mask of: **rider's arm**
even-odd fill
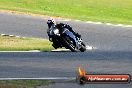
[[[65,24],[66,28],[70,29],[68,30],[70,31],[74,34],[79,37],[81,37],[81,35],[75,32],[72,28],[72,27],[67,24]]]
[[[61,23],[59,24],[58,25],[64,28],[70,29],[68,30],[72,32],[75,33],[72,29],[73,28],[68,25],[68,24]]]

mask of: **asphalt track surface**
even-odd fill
[[[83,39],[86,44],[97,48],[97,49],[91,51],[83,52],[85,53],[79,52],[74,53],[69,51],[65,52],[31,52],[27,53],[21,52],[11,52],[13,53],[6,52],[0,53],[0,77],[2,78],[13,77],[18,77],[22,78],[26,77],[30,78],[45,77],[75,77],[75,71],[77,67],[81,65],[86,69],[88,73],[125,73],[130,74],[132,75],[132,42],[132,28],[130,27],[125,27],[111,26],[99,24],[91,24],[83,22],[71,21],[62,21],[63,23],[67,23],[71,25],[75,31],[79,32],[82,36]],[[46,35],[47,26],[46,22],[47,18],[24,15],[23,15],[0,13],[0,34],[4,33],[5,34],[10,34],[29,37],[48,38],[47,33]],[[131,88],[132,86],[131,84],[86,84],[88,85],[81,86],[75,83],[56,83],[55,85],[51,85],[47,87],[50,88],[81,88],[79,87],[88,88],[118,88],[116,87],[125,88]],[[56,20],[59,21],[61,20]],[[42,88],[44,87],[39,87]]]

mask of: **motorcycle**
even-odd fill
[[[78,37],[72,33],[72,32],[67,29],[69,28],[65,28],[57,29],[59,28],[54,28],[52,32],[53,32],[52,40],[53,42],[52,46],[56,49],[59,48],[66,47],[64,48],[69,49],[73,52],[76,52],[80,50],[82,52],[86,51],[86,47],[84,43],[83,42],[82,38],[80,37]]]

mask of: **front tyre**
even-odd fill
[[[72,40],[71,39],[67,37],[68,38],[63,38],[64,43],[65,47],[69,49],[73,52],[77,52],[76,46],[75,46],[73,42],[71,43]]]
[[[86,51],[86,47],[84,43],[83,44],[82,42],[81,47],[79,50],[82,52]]]
[[[86,78],[85,77],[81,77],[79,81],[80,83],[80,85],[84,85],[86,82]]]

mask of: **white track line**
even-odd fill
[[[68,49],[56,49],[54,50],[50,50],[52,51],[56,51],[54,52],[59,51],[71,51]]]
[[[0,80],[73,80],[77,78],[74,77],[47,77],[43,78],[0,78]]]
[[[119,24],[106,23],[99,22],[87,21],[83,23],[94,24],[105,25],[110,26],[123,27],[132,28],[132,25]]]
[[[38,50],[31,50],[29,51],[0,51],[0,53],[5,52],[42,52]]]
[[[13,53],[14,52],[14,53],[21,52],[19,53],[23,52],[28,53],[29,52],[33,53],[34,52],[42,52],[38,50],[29,50],[31,51],[0,51],[0,53],[9,52],[9,53]],[[54,52],[65,51],[71,51],[68,49],[57,49],[53,50],[50,51]],[[88,46],[87,44],[86,49],[86,50],[90,50],[97,49],[96,47]]]
[[[90,50],[97,49],[96,47],[91,47],[93,46],[86,45],[86,50]],[[71,51],[68,49],[57,49],[55,50],[50,50],[52,51],[56,51],[54,52],[59,51],[57,52],[62,51]]]

